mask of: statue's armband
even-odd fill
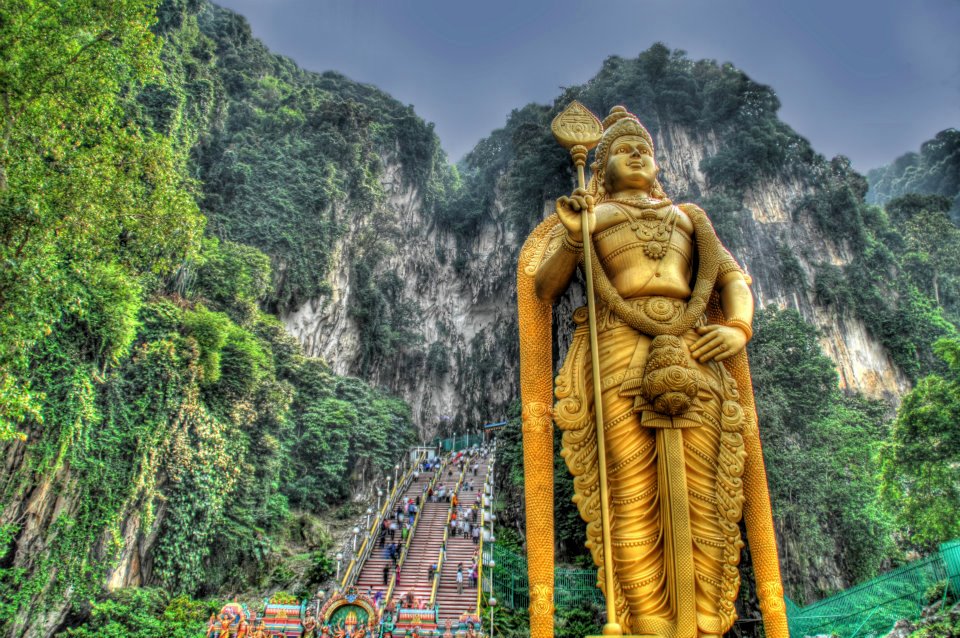
[[[540,241],[531,253],[526,266],[526,273],[534,277],[537,296],[543,300],[550,302],[563,293],[570,281],[582,256],[582,244],[572,241],[563,226],[558,223]]]

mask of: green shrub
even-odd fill
[[[258,341],[252,334],[241,328],[235,327],[227,331],[227,336],[221,352],[220,368],[221,372],[218,388],[229,396],[240,397],[250,394],[269,371],[272,366],[271,358],[266,354]]]
[[[196,638],[205,634],[209,617],[218,610],[218,603],[197,601],[185,596],[172,597],[164,590],[153,588],[130,588],[118,590],[106,597],[93,603],[88,620],[79,626],[73,627],[58,635],[63,638]]]
[[[115,264],[93,264],[85,275],[85,301],[81,316],[86,332],[93,342],[96,355],[114,366],[128,353],[137,333],[138,323],[137,317],[142,303],[142,292],[138,283],[122,268]]]
[[[316,551],[311,554],[311,567],[307,574],[308,582],[312,584],[319,584],[334,576],[336,569],[336,561],[325,551]]]
[[[231,322],[224,314],[211,311],[199,303],[194,310],[185,312],[183,316],[183,327],[185,334],[195,340],[199,348],[199,360],[202,382],[208,385],[216,383],[221,377],[221,353],[229,338]]]

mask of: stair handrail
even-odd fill
[[[428,607],[433,608],[435,605],[438,586],[445,556],[446,543],[449,536],[449,526],[453,511],[453,506],[451,502],[444,528],[444,533],[437,563],[437,568],[431,588],[431,594]],[[459,491],[465,475],[466,464],[462,464],[460,475],[452,493],[456,495]]]
[[[352,559],[341,581],[340,587],[342,591],[353,585],[368,557],[372,550],[373,544],[371,540],[374,536],[374,531],[382,524],[387,512],[391,510],[399,493],[398,488],[405,490],[413,479],[413,475],[426,453],[422,451],[415,461],[399,481],[395,484],[392,492],[388,497],[369,530],[360,549]]]
[[[481,502],[479,521],[480,532],[479,537],[477,587],[477,594],[476,613],[479,618],[481,611],[483,581],[483,572],[484,562],[483,558],[484,552],[484,534],[485,512]],[[492,510],[492,498],[491,500],[491,512]],[[484,487],[486,483],[484,480]],[[486,473],[484,478],[486,479]]]
[[[420,519],[421,514],[424,509],[425,502],[421,502],[414,519],[407,539],[401,551],[401,555],[396,565],[402,570]],[[395,571],[389,582],[387,591],[384,600],[384,608],[388,605],[391,600],[396,584],[396,573]],[[445,468],[445,463],[441,463],[441,465],[428,484],[428,491],[432,490]]]

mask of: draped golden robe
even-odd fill
[[[736,401],[739,395],[735,381],[720,363],[694,364],[704,382],[690,411],[675,417],[660,415],[624,390],[624,383],[644,370],[652,339],[620,321],[606,306],[597,312],[608,485],[611,501],[615,596],[620,623],[634,633],[668,635],[675,618],[694,617],[701,632],[723,634],[735,619],[734,604],[739,586],[740,521],[743,501],[742,476],[745,453],[741,434],[743,413]],[[574,478],[580,512],[589,522],[587,543],[598,566],[602,565],[602,543],[599,520],[591,520],[597,494],[595,489],[596,437],[593,421],[593,403],[586,308],[579,308],[573,318],[578,325],[563,367],[556,379],[555,423],[563,432],[563,455]],[[688,348],[699,336],[692,329],[682,337]],[[649,299],[631,300],[640,305]],[[603,585],[602,568],[597,581]]]

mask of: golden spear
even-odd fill
[[[605,592],[607,621],[602,630],[603,635],[623,635],[623,629],[617,621],[614,590],[614,579],[606,467],[602,402],[602,391],[599,366],[597,326],[592,267],[592,241],[590,223],[593,208],[591,204],[582,211],[583,261],[585,271],[588,318],[594,397],[594,411],[596,431],[598,462]],[[557,141],[568,150],[577,169],[578,189],[585,189],[585,168],[587,153],[599,143],[603,132],[602,125],[598,118],[579,102],[575,100],[552,121],[551,130]]]

